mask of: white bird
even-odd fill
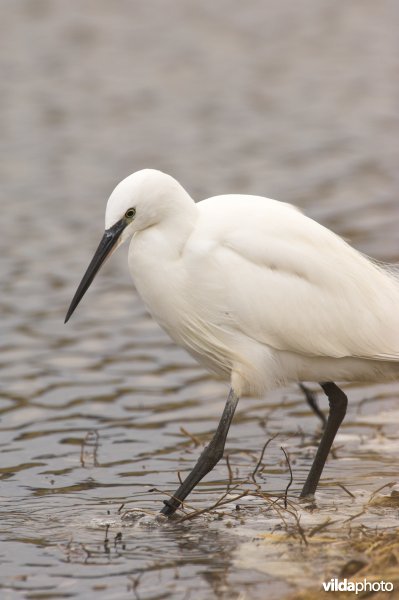
[[[203,365],[229,380],[231,388],[224,411],[213,439],[203,452],[194,468],[170,500],[164,500],[163,514],[171,515],[195,486],[222,457],[226,438],[239,397],[248,394],[261,395],[274,388],[294,382],[319,381],[329,400],[330,409],[326,427],[301,496],[314,494],[332,443],[346,411],[347,397],[333,381],[373,382],[399,378],[399,280],[393,269],[377,264],[351,247],[343,239],[305,215],[292,205],[263,197],[233,194],[213,197],[196,203],[173,177],[155,170],[145,169],[129,176],[116,186],[107,203],[104,235],[71,303],[65,321],[70,317],[103,262],[117,247],[130,238],[129,268],[137,289],[153,317],[177,344],[181,345]]]

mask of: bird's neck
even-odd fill
[[[150,227],[136,233],[132,239],[132,253],[141,252],[139,253],[148,252],[153,256],[157,256],[159,260],[170,260],[179,258],[182,254],[185,246],[195,226],[198,216],[198,209],[195,203],[185,191],[183,195],[173,198],[173,209],[164,213],[161,220]]]

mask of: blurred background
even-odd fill
[[[124,598],[127,590],[140,589],[140,598],[193,597],[263,598],[266,584],[272,598],[294,589],[299,580],[237,562],[236,541],[223,528],[194,525],[188,533],[158,530],[151,532],[127,528],[125,550],[103,552],[104,525],[120,530],[119,504],[128,498],[138,506],[157,511],[163,494],[147,492],[155,486],[173,492],[177,482],[176,470],[189,470],[199,451],[180,427],[206,439],[217,423],[227,390],[172,344],[147,315],[129,279],[124,248],[107,263],[68,327],[62,324],[66,308],[102,234],[105,203],[114,186],[127,175],[146,166],[163,170],[177,178],[196,200],[228,192],[254,193],[292,202],[372,256],[389,262],[399,260],[399,122],[398,118],[399,6],[394,0],[352,2],[256,0],[246,4],[237,0],[146,0],[15,0],[0,3],[0,115],[1,273],[0,442],[3,512],[0,529],[3,598],[26,597],[46,591],[51,598],[65,592],[79,599],[96,591],[102,598]],[[398,452],[395,404],[398,386],[351,389],[352,408],[342,435],[344,461],[332,461],[324,479],[327,497],[344,493],[332,485],[337,474],[370,490],[395,476]],[[311,462],[304,449],[314,449],[315,422],[298,390],[280,390],[267,399],[242,401],[229,442],[239,476],[246,477],[267,436],[281,432],[296,464],[294,490],[298,491]],[[264,488],[275,492],[285,489],[287,473],[278,442],[269,449]],[[221,465],[193,498],[193,505],[207,503],[223,487],[227,469]],[[378,395],[381,404],[363,402]]]

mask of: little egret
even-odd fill
[[[165,516],[173,514],[190,492],[222,457],[227,435],[239,398],[246,394],[261,395],[273,388],[301,381],[319,382],[329,401],[329,416],[314,460],[300,497],[314,495],[334,438],[346,412],[347,396],[333,381],[375,382],[399,378],[399,280],[393,269],[379,265],[349,246],[343,239],[305,215],[292,205],[263,197],[237,194],[217,196],[196,203],[175,179],[159,171],[146,169],[131,175],[118,184],[108,200],[105,217],[105,232],[70,305],[65,321],[69,319],[104,261],[117,247],[130,238],[129,267],[137,289],[152,316],[171,337],[202,364],[228,380],[231,387],[223,413],[213,438],[190,473],[161,511]]]

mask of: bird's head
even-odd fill
[[[105,218],[105,231],[98,247],[81,281],[69,307],[65,320],[67,322],[87,290],[104,261],[124,242],[136,232],[152,226],[164,219],[173,208],[171,198],[186,193],[177,181],[170,176],[157,170],[144,169],[129,176],[120,182],[113,191],[107,203]]]

